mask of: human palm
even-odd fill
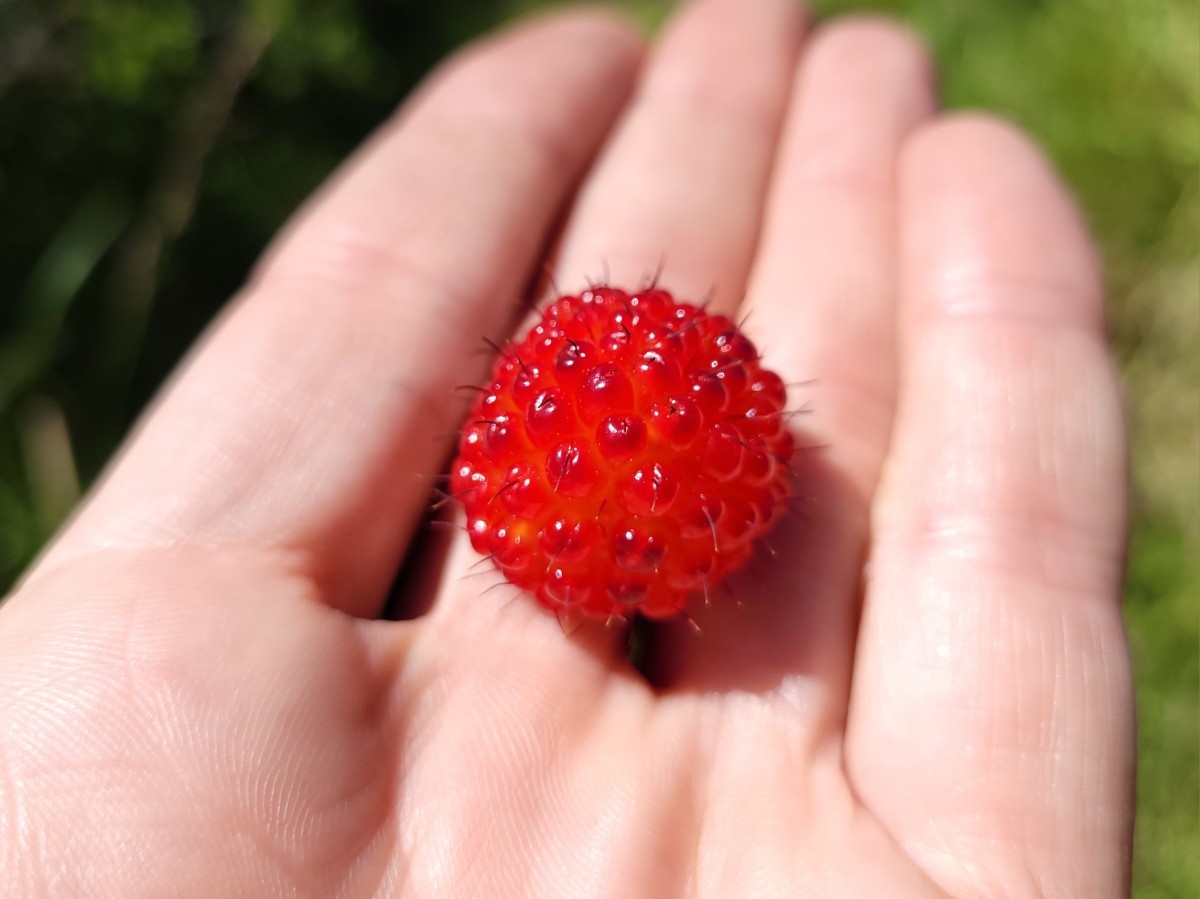
[[[977,118],[936,119],[923,55],[896,27],[873,20],[831,25],[804,41],[799,12],[785,0],[702,0],[681,12],[628,98],[641,62],[638,41],[606,18],[577,13],[526,26],[467,52],[437,75],[298,218],[158,402],[103,482],[0,613],[0,894],[23,896],[1118,896],[1127,890],[1132,758],[1129,673],[1118,610],[1124,504],[1121,417],[1104,344],[1096,262],[1069,202],[1038,155],[1009,127]],[[571,634],[480,564],[462,535],[423,541],[396,601],[398,621],[377,620],[447,447],[435,440],[464,414],[451,389],[483,373],[475,341],[504,332],[572,189],[581,182],[548,264],[558,284],[571,291],[602,266],[615,284],[636,284],[661,266],[664,286],[747,318],[745,329],[811,412],[802,422],[795,513],[769,539],[775,550],[693,616],[648,630],[642,671],[624,661],[624,628],[585,627]]]

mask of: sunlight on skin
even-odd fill
[[[482,42],[446,65],[299,216],[162,396],[95,493],[0,612],[0,894],[27,896],[661,896],[1118,897],[1127,892],[1132,750],[1128,664],[1117,610],[1124,509],[1122,435],[1102,331],[1095,259],[1071,205],[1037,153],[1008,127],[978,118],[937,120],[927,59],[909,35],[882,20],[845,21],[810,34],[796,4],[782,0],[701,0],[681,8],[643,69],[641,44],[624,27],[594,12],[552,17]],[[663,286],[753,312],[746,329],[787,382],[810,381],[811,405],[796,477],[807,507],[772,537],[782,559],[734,583],[741,601],[695,611],[704,636],[671,624],[652,632],[644,677],[621,658],[621,629],[563,632],[527,598],[484,577],[462,535],[393,621],[374,620],[427,500],[428,485],[464,405],[448,402],[481,331],[501,337],[577,182],[583,183],[557,243],[555,279],[571,291],[605,258],[622,279],[662,270]]]

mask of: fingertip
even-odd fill
[[[1045,165],[1041,152],[1023,130],[1007,119],[988,112],[971,110],[947,113],[915,132],[908,141],[902,159],[902,171],[922,177],[932,176],[948,162],[958,163],[946,173],[958,176],[977,160],[994,160],[998,156],[1009,161],[1018,157],[1026,164]]]
[[[697,299],[711,293],[714,302],[729,310],[737,305],[746,278],[802,34],[802,15],[791,0],[703,0],[681,5],[662,34],[634,96],[580,190],[556,253],[554,277],[561,286],[586,284],[601,268],[610,283],[639,284],[653,277],[676,294]]]
[[[750,18],[772,23],[778,36],[786,34],[798,40],[803,34],[810,20],[806,3],[795,0],[694,0],[681,5],[672,18],[663,40],[694,40],[694,32],[707,32],[718,38],[731,30],[736,31]]]
[[[589,47],[591,56],[620,63],[637,65],[646,51],[645,39],[635,21],[618,9],[597,5],[580,5],[562,9],[545,10],[531,14],[519,20],[501,32],[501,40],[516,42],[558,42]]]
[[[941,289],[912,294],[931,304],[925,311],[954,315],[974,312],[997,313],[1096,327],[1103,325],[1101,264],[1075,199],[1042,150],[1017,125],[991,114],[970,112],[945,115],[916,129],[907,139],[899,162],[902,246],[907,269],[926,281],[935,272]],[[1007,301],[1004,309],[995,305],[998,298]]]
[[[778,126],[780,107],[786,102],[787,90],[807,24],[802,5],[790,0],[700,0],[682,5],[667,27],[656,50],[654,65],[648,70],[644,90],[670,99],[674,106],[714,109],[725,115],[737,114],[753,127],[774,132]]]
[[[551,70],[561,79],[588,78],[611,84],[613,92],[623,97],[629,93],[645,54],[645,41],[632,24],[622,16],[606,8],[584,6],[533,13],[483,35],[461,48],[438,68],[419,90],[421,95],[457,93],[469,96],[482,92],[492,93],[498,79],[543,82]]]
[[[883,69],[888,71],[892,84],[906,91],[914,99],[912,120],[916,121],[932,112],[937,105],[936,74],[931,56],[921,36],[910,26],[889,16],[876,14],[856,14],[842,17],[819,27],[814,33],[806,52],[805,67],[833,70],[851,76],[858,71]]]

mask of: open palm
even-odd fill
[[[1104,341],[1097,264],[1068,198],[1038,154],[1012,128],[979,118],[935,118],[929,69],[915,42],[885,21],[845,21],[807,37],[799,9],[784,0],[702,0],[683,9],[639,77],[641,44],[622,27],[592,12],[555,17],[485,42],[448,64],[302,213],[159,400],[101,485],[0,612],[0,893],[6,896],[1105,897],[1126,892],[1133,750],[1128,664],[1118,612],[1124,509],[1121,415]],[[643,674],[623,661],[620,628],[561,632],[556,621],[481,569],[466,540],[428,541],[399,601],[401,622],[376,620],[423,510],[463,408],[452,389],[483,374],[478,338],[506,333],[555,233],[550,268],[565,291],[607,272],[613,283],[635,286],[661,266],[663,286],[736,315],[803,406],[797,513],[770,539],[777,551],[694,614],[701,636],[683,622],[650,631]]]

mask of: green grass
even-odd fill
[[[0,588],[12,582],[97,472],[132,419],[183,349],[245,274],[252,259],[284,217],[438,57],[468,37],[521,9],[552,4],[532,0],[460,0],[453,4],[398,4],[374,0],[250,0],[240,7],[189,0],[9,0],[0,6],[0,197],[22,215],[0,217],[0,469]],[[1200,397],[1195,356],[1200,340],[1200,6],[1188,0],[813,0],[820,17],[858,10],[894,13],[923,34],[938,62],[946,105],[990,110],[1013,118],[1045,145],[1080,198],[1106,258],[1114,343],[1125,379],[1134,449],[1135,519],[1126,610],[1139,696],[1139,811],[1135,867],[1136,899],[1200,897],[1200,670]],[[155,191],[171,182],[172,165],[189,140],[188,104],[221,76],[227,37],[249,21],[268,27],[272,42],[209,146],[184,227],[165,241],[149,294],[131,303],[130,237],[153,218]],[[668,8],[662,0],[624,0],[618,3],[651,27]]]
[[[1133,545],[1127,595],[1127,614],[1138,687],[1140,760],[1139,765],[1139,818],[1137,826],[1137,894],[1141,899],[1200,896],[1200,853],[1196,819],[1200,793],[1200,773],[1195,755],[1200,736],[1197,710],[1200,705],[1200,664],[1197,657],[1196,586],[1200,579],[1200,562],[1189,548],[1182,530],[1164,518],[1148,518],[1137,528]]]

